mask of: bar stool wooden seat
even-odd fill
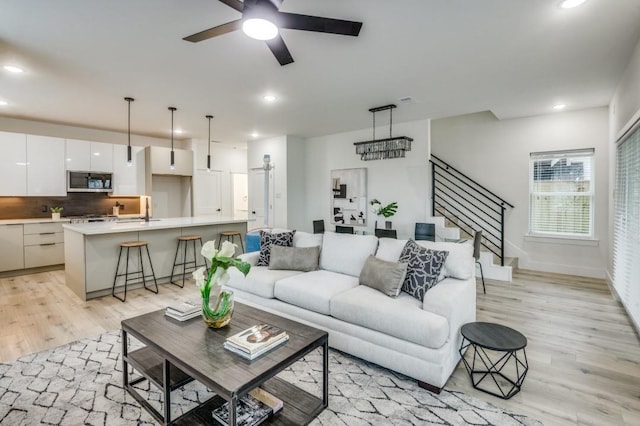
[[[126,302],[127,284],[131,281],[142,279],[144,288],[158,295],[158,287],[150,255],[147,241],[131,241],[129,242],[124,242],[119,244],[120,248],[112,290],[112,296],[123,302]],[[129,271],[130,249],[134,249],[138,248],[138,259],[140,263],[140,269],[136,271]],[[115,294],[115,290],[118,278],[124,276],[124,296],[121,298]],[[148,261],[151,271],[151,275],[146,275],[144,271],[144,259],[142,253],[143,246],[146,249]],[[124,273],[118,274],[123,250],[126,248],[126,264]],[[147,286],[146,281],[147,278],[153,278],[155,290]]]
[[[208,267],[207,260],[203,258],[204,260],[204,265],[198,265],[197,260],[200,256],[200,253],[196,251],[196,241],[199,241],[201,249],[203,244],[201,236],[197,235],[184,235],[179,237],[178,238],[178,242],[172,270],[170,282],[173,284],[183,288],[187,272],[192,272],[199,268],[197,266],[205,266],[206,270]],[[181,267],[182,267],[182,279],[181,283],[174,281],[175,269]],[[187,253],[187,249],[189,245],[189,241],[191,244],[193,255],[193,260],[188,260]],[[178,256],[182,244],[183,250],[182,262],[178,262]],[[178,276],[180,275],[180,271],[178,271]]]
[[[223,237],[228,241],[235,242],[235,237],[238,237],[241,245],[242,251],[243,254],[244,252],[244,247],[242,239],[242,234],[238,231],[233,230],[229,231],[224,231],[220,232],[220,237],[218,243],[218,249],[220,249]]]

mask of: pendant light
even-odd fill
[[[170,164],[170,169],[173,170],[175,169],[175,163],[174,142],[174,112],[178,109],[174,107],[170,107],[168,108],[171,112],[171,143]]]
[[[130,117],[130,110],[131,104],[134,100],[134,98],[129,97],[125,97],[124,99],[128,104],[128,135],[127,156],[127,166],[131,166],[132,164],[132,157],[131,138]]]
[[[214,117],[211,115],[207,115],[206,118],[207,118],[209,123],[208,138],[208,145],[207,166],[207,171],[210,172],[211,168],[211,155],[210,151],[211,145],[211,121]]]

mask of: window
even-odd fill
[[[529,230],[531,234],[541,234],[555,236],[580,237],[593,237],[593,202],[594,194],[593,167],[594,149],[530,153],[530,211]]]

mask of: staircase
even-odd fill
[[[485,187],[436,156],[432,154],[430,159],[431,167],[432,199],[431,197],[433,221],[440,235],[445,238],[458,238],[473,239],[476,230],[482,230],[482,248],[479,259],[482,266],[485,278],[511,282],[512,270],[517,267],[517,258],[506,258],[504,254],[504,233],[505,211],[514,206]]]

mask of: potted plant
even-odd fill
[[[50,210],[52,214],[52,220],[60,220],[60,214],[63,209],[63,207],[61,206],[57,206],[55,207],[51,207]]]
[[[393,216],[397,211],[398,206],[397,202],[393,202],[384,207],[380,201],[374,198],[370,202],[372,212],[379,216],[383,216],[385,218],[389,218]],[[392,225],[391,221],[386,221],[385,225],[386,229],[391,229]]]

